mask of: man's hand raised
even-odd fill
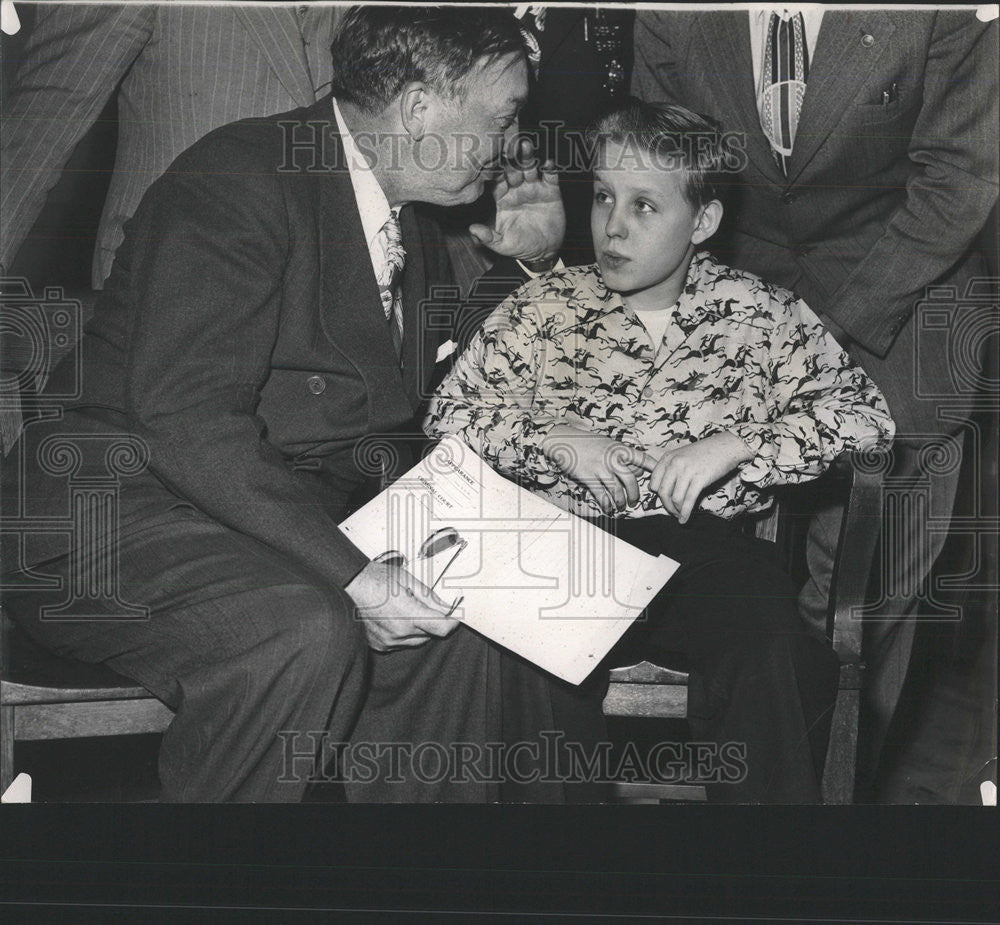
[[[345,589],[358,607],[359,617],[363,620],[369,646],[378,653],[423,645],[433,637],[445,637],[456,629],[460,621],[448,616],[450,607],[408,572],[397,565],[373,561],[360,572]]]
[[[527,139],[521,139],[514,155],[505,162],[503,174],[497,181],[494,190],[496,216],[492,228],[483,224],[473,224],[468,230],[478,241],[498,254],[527,262],[554,261],[563,242],[566,222],[557,173],[551,160],[540,165]]]

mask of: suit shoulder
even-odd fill
[[[284,162],[289,151],[303,150],[314,140],[319,154],[323,153],[318,146],[325,145],[325,136],[331,124],[335,128],[332,112],[327,113],[315,105],[267,116],[247,118],[223,125],[206,134],[179,155],[167,171],[194,169],[206,165],[230,165],[232,172],[247,169],[274,171]],[[299,147],[290,148],[290,141]],[[325,163],[325,157],[318,162]]]

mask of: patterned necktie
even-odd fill
[[[377,280],[383,307],[397,357],[402,356],[402,332],[403,328],[402,301],[398,283],[405,261],[405,251],[402,245],[401,232],[397,211],[393,210],[379,232],[379,239],[383,249],[385,261]]]
[[[792,151],[808,78],[809,63],[803,15],[799,13],[789,16],[771,12],[764,49],[759,109],[762,128],[771,145],[778,166],[787,176],[787,163]]]

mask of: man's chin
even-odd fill
[[[458,191],[456,200],[454,204],[458,205],[473,203],[481,197],[485,189],[486,180],[481,174],[472,182]]]

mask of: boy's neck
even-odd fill
[[[654,286],[623,295],[623,300],[628,307],[636,312],[666,310],[671,308],[678,300],[684,287],[691,261],[696,250],[692,246],[685,259],[669,278]]]

